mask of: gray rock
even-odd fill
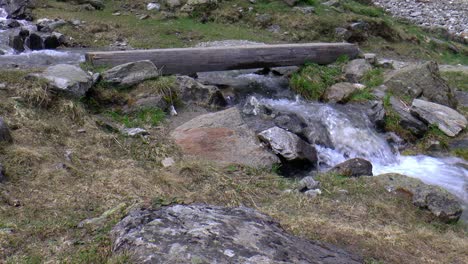
[[[87,73],[77,66],[65,64],[59,64],[52,66],[48,67],[43,73],[34,75],[32,76],[41,77],[47,80],[53,89],[57,91],[62,92],[70,96],[77,97],[84,96],[91,87],[93,83],[92,77]]]
[[[126,136],[134,137],[141,136],[149,135],[149,132],[147,130],[140,128],[123,128],[122,130],[121,128],[121,133]]]
[[[348,81],[354,83],[358,83],[361,79],[368,71],[372,69],[372,66],[364,59],[356,59],[351,61],[345,66],[344,71],[345,76]]]
[[[273,127],[258,134],[259,138],[263,141],[269,144],[275,154],[279,155],[288,161],[301,160],[306,160],[313,164],[315,168],[317,161],[317,154],[315,148],[294,134],[278,127]]]
[[[132,86],[149,79],[152,79],[160,76],[160,73],[156,67],[151,61],[147,60],[141,60],[143,61],[132,62],[120,65],[119,65],[104,72],[102,75],[103,80],[112,84],[122,86]]]
[[[5,9],[6,13],[7,11],[8,16],[7,18],[17,19],[32,20],[32,16],[30,6],[30,0],[0,0],[0,7]]]
[[[344,103],[348,101],[353,93],[357,91],[360,87],[352,83],[346,82],[341,82],[343,83],[338,83],[331,86],[327,88],[323,96],[324,100],[328,102],[337,103]]]
[[[454,196],[445,190],[439,187],[425,184],[420,180],[403,175],[397,174],[384,174],[374,177],[374,179],[385,187],[389,192],[400,193],[404,194],[406,197],[409,193],[413,203],[413,204],[423,209],[427,209],[440,220],[444,222],[457,222],[463,212],[461,205]]]
[[[112,250],[114,254],[125,254],[131,256],[130,263],[260,263],[271,263],[279,264],[294,263],[353,264],[363,262],[360,257],[331,245],[315,241],[311,241],[288,234],[271,218],[254,210],[245,207],[231,208],[198,204],[192,205],[174,205],[157,210],[151,209],[134,210],[113,228],[111,234],[113,245]]]
[[[227,103],[224,97],[219,89],[215,86],[208,85],[204,85],[187,76],[178,76],[176,80],[176,85],[178,92],[178,96],[180,100],[185,103],[193,103],[201,106],[208,107],[216,108],[221,107],[226,107]]]
[[[178,8],[176,7],[181,7],[183,4],[184,3],[180,0],[166,0],[164,1],[166,5],[167,6],[171,9]]]
[[[322,193],[320,189],[316,189],[312,190],[308,190],[303,193],[310,198],[314,198],[321,194]]]
[[[304,14],[311,14],[315,13],[315,8],[311,6],[302,6],[300,7],[294,7],[293,10],[300,12]]]
[[[103,1],[101,0],[78,0],[76,1],[80,4],[87,4],[91,5],[94,9],[101,10],[105,8],[105,5]]]
[[[367,114],[369,118],[370,121],[374,124],[377,129],[380,129],[384,127],[385,123],[385,118],[386,112],[382,101],[371,101],[369,102],[369,106],[367,109]]]
[[[292,7],[296,5],[299,1],[300,0],[283,0],[287,5]]]
[[[150,2],[152,3],[148,3],[146,9],[149,11],[159,11],[161,7],[162,6],[158,3]]]
[[[319,181],[313,180],[315,179],[311,176],[306,176],[308,177],[305,177],[301,180],[298,183],[297,189],[302,192],[304,192],[308,190],[314,190],[319,188],[321,184],[320,183]]]
[[[250,130],[241,115],[240,111],[236,108],[230,108],[223,111],[201,115],[176,128],[171,135],[184,154],[227,164],[236,163],[254,167],[261,167],[270,168],[275,164],[279,163],[278,157],[263,147],[253,131]]]
[[[174,159],[171,157],[167,157],[169,158],[166,158],[161,161],[161,165],[165,168],[173,166],[175,163]]]
[[[336,173],[340,175],[350,177],[371,176],[373,175],[372,170],[372,165],[369,161],[359,158],[355,158],[346,161],[337,165],[331,169],[330,168],[329,172]]]
[[[405,95],[411,97],[412,99],[422,97],[432,102],[433,102],[451,107],[456,107],[457,103],[452,90],[443,78],[440,77],[437,63],[433,62],[427,62],[427,63],[408,66],[395,71],[387,76],[384,83],[389,91],[397,95]]]
[[[10,131],[7,125],[1,117],[0,118],[0,143],[5,142],[10,143],[13,141],[12,137],[10,133]]]
[[[43,38],[39,35],[35,33],[31,33],[25,40],[25,44],[29,49],[34,50],[40,50],[44,49],[44,42]]]
[[[424,135],[428,129],[427,125],[423,122],[413,116],[410,112],[410,107],[403,103],[402,101],[392,95],[390,98],[390,106],[399,117],[399,125],[404,128],[410,131],[414,135],[419,137]]]
[[[459,108],[460,107],[468,107],[468,92],[462,91],[455,91],[455,96],[457,99]]]
[[[19,36],[10,36],[9,39],[9,46],[13,48],[16,52],[23,52],[25,51],[24,42],[24,38],[18,35]]]
[[[369,63],[372,65],[376,65],[377,63],[377,57],[375,53],[365,53],[364,55],[364,59]]]
[[[437,125],[438,128],[448,136],[453,137],[459,134],[462,130],[466,128],[467,124],[467,119],[461,114],[457,112],[457,111],[446,106],[418,99],[414,99],[412,104],[411,113],[415,115],[429,124]]]

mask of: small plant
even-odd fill
[[[138,127],[146,125],[156,126],[164,119],[165,115],[164,111],[158,108],[153,108],[143,108],[135,112],[128,114],[124,114],[119,111],[108,111],[107,114],[115,121],[124,124],[124,126],[130,128],[134,127]]]
[[[317,4],[317,0],[302,0],[299,2],[301,2],[308,5],[312,6],[316,6]]]
[[[364,75],[362,80],[364,85],[366,85],[366,87],[371,88],[376,87],[382,84],[383,84],[384,80],[383,70],[380,68],[376,68],[369,71]]]

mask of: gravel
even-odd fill
[[[445,28],[452,34],[461,37],[465,42],[468,41],[468,0],[387,0],[374,0],[374,3],[397,17],[405,18],[421,26],[430,28],[439,27]]]

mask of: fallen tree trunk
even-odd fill
[[[311,62],[321,64],[328,64],[334,62],[340,55],[346,55],[350,58],[354,58],[358,55],[359,51],[358,47],[354,44],[342,43],[309,43],[307,44],[254,45],[246,46],[216,47],[202,48],[182,48],[160,49],[101,52],[90,52],[86,54],[86,60],[96,66],[114,66],[130,62],[142,60],[151,60],[165,74],[189,74],[199,72],[257,68],[301,65],[307,62]]]

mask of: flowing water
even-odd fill
[[[277,100],[269,99],[262,99],[261,102],[276,110],[289,112],[293,112],[302,117],[312,126],[315,121],[323,124],[329,132],[333,147],[329,148],[316,145],[319,156],[319,163],[327,165],[322,170],[351,158],[361,157],[372,162],[374,175],[386,173],[398,173],[419,179],[428,184],[441,186],[451,192],[461,200],[465,208],[468,204],[468,161],[454,157],[436,158],[424,155],[410,156],[401,155],[390,146],[381,134],[377,133],[364,113],[358,113],[354,110],[348,110],[344,107],[330,104],[314,103],[284,99]]]
[[[68,51],[52,50],[46,50],[32,51],[28,50],[22,53],[18,54],[8,45],[10,35],[18,34],[17,33],[21,28],[13,28],[14,29],[0,30],[0,51],[2,51],[6,54],[0,56],[0,66],[29,67],[39,67],[60,64],[78,64],[84,61],[84,52],[79,50]],[[22,20],[17,20],[22,26],[20,27],[27,29],[31,32],[35,32],[37,29],[33,23]],[[7,21],[7,14],[4,9],[0,8],[0,22]]]

